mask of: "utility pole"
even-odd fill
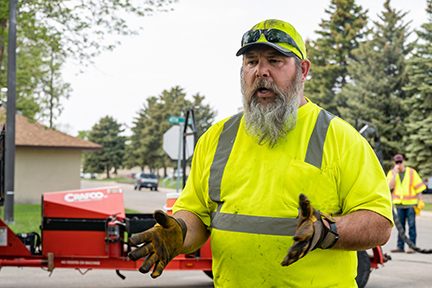
[[[14,223],[14,181],[15,159],[15,126],[16,96],[16,43],[17,11],[17,0],[9,0],[9,24],[8,47],[8,62],[7,85],[8,89],[7,94],[7,110],[6,125],[5,148],[5,200],[4,219],[6,223]]]

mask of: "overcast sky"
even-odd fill
[[[144,29],[139,36],[120,37],[121,44],[114,52],[106,52],[94,59],[95,65],[83,69],[84,73],[76,75],[79,67],[69,62],[64,69],[64,81],[72,84],[73,91],[69,100],[62,101],[65,109],[56,122],[59,129],[73,136],[77,135],[79,130],[89,130],[102,118],[108,115],[126,126],[131,127],[138,111],[142,108],[146,98],[159,95],[162,91],[178,85],[183,88],[190,100],[192,95],[198,93],[205,96],[206,101],[217,113],[216,122],[236,113],[241,104],[239,77],[241,58],[234,55],[240,47],[241,35],[257,23],[271,18],[284,20],[291,23],[305,39],[316,39],[317,35],[314,31],[320,28],[321,19],[328,19],[325,9],[329,7],[330,0],[304,0],[298,1],[276,0],[180,0],[177,4],[173,5],[174,11],[138,19],[131,19],[129,23],[131,27],[141,25]],[[427,21],[426,0],[391,0],[391,6],[408,13],[404,22],[412,21],[410,28],[415,29]],[[371,20],[378,20],[377,16],[383,9],[384,0],[358,0],[357,4],[368,10]],[[125,132],[130,136],[130,131]]]

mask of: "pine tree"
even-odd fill
[[[347,83],[349,76],[347,70],[348,65],[354,58],[352,54],[352,50],[358,48],[359,42],[368,34],[367,25],[367,10],[364,12],[362,6],[355,5],[355,0],[332,0],[329,8],[325,12],[330,15],[330,20],[322,20],[320,26],[322,29],[314,32],[319,33],[319,38],[313,42],[307,41],[308,58],[311,62],[310,78],[305,85],[305,95],[313,101],[324,108],[333,113],[339,115],[338,106],[345,106],[345,98],[336,98],[336,93]]]
[[[410,84],[405,86],[405,90],[413,95],[406,101],[411,112],[407,120],[407,135],[405,138],[407,165],[413,166],[417,170],[421,177],[432,176],[432,167],[431,163],[432,155],[432,62],[432,0],[427,0],[427,6],[428,22],[423,24],[420,29],[416,31],[419,39],[415,46],[414,55],[408,62],[408,72],[410,76]]]
[[[374,21],[373,35],[371,40],[360,44],[360,47],[352,52],[357,60],[350,63],[348,70],[352,82],[348,84],[341,90],[340,95],[347,100],[347,108],[340,107],[341,117],[355,126],[356,119],[365,120],[376,124],[380,137],[386,169],[392,156],[398,153],[403,153],[404,149],[402,138],[405,133],[404,120],[408,115],[408,111],[403,103],[407,95],[401,88],[408,83],[405,59],[412,50],[412,45],[408,42],[408,38],[411,33],[408,26],[411,22],[403,23],[407,12],[396,11],[390,7],[390,0],[384,2],[384,11],[378,16],[381,21]]]
[[[106,116],[93,126],[91,131],[88,134],[88,140],[103,146],[104,150],[99,152],[90,153],[84,155],[83,171],[86,173],[101,173],[105,171],[107,174],[107,178],[110,178],[110,172],[113,167],[116,170],[122,166],[125,149],[125,137],[120,135],[124,131],[119,123],[110,116]]]

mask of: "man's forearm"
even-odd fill
[[[203,246],[208,239],[210,234],[206,227],[201,220],[201,219],[191,212],[187,211],[180,211],[172,215],[176,218],[181,218],[186,224],[187,228],[187,232],[183,247],[181,254],[186,254],[194,252]]]
[[[395,187],[395,183],[396,175],[393,171],[393,176],[389,183],[389,189],[393,189]]]
[[[335,217],[337,220],[336,225],[339,235],[339,239],[333,248],[335,249],[352,250],[366,250],[378,246],[382,246],[389,240],[391,233],[391,222],[386,218],[374,212],[366,210],[361,210],[339,217]]]

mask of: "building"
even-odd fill
[[[45,192],[80,189],[80,179],[81,157],[82,153],[89,152],[100,151],[104,149],[101,145],[54,130],[38,123],[32,123],[24,116],[16,115],[15,138],[15,164],[14,187],[14,200],[15,204],[41,204],[41,194]],[[4,126],[6,118],[4,110],[0,109],[0,128]]]

